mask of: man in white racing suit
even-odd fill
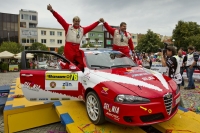
[[[180,90],[180,85],[182,82],[182,77],[180,73],[180,66],[181,68],[179,61],[179,57],[174,55],[176,55],[176,49],[172,46],[168,46],[166,52],[166,57],[167,58],[163,57],[163,53],[161,53],[161,60],[162,64],[164,67],[168,67],[166,75],[173,79],[179,87]]]

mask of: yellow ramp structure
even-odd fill
[[[131,128],[116,125],[109,122],[99,126],[92,124],[87,115],[84,103],[80,101],[62,101],[58,102],[55,102],[56,110],[61,119],[61,121],[66,127],[66,131],[69,133],[146,133],[145,131],[138,127],[129,127]]]
[[[61,121],[55,111],[55,109],[53,103],[48,103],[46,104],[42,102],[31,102],[27,100],[23,97],[24,98],[12,98],[12,95],[23,95],[23,93],[20,86],[20,80],[18,77],[15,82],[17,83],[13,86],[11,86],[11,89],[4,108],[4,132],[7,133],[11,133],[28,129],[45,125]]]

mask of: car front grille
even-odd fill
[[[172,102],[173,104],[172,98],[172,94],[170,93],[168,93],[163,96],[163,97],[165,105],[166,110],[169,116],[171,114],[172,108]]]
[[[149,115],[140,116],[141,121],[144,122],[151,122],[161,120],[165,118],[163,114],[161,113],[158,113]]]

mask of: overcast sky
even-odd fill
[[[47,4],[51,4],[54,10],[58,12],[68,23],[72,23],[72,18],[77,15],[81,18],[81,25],[86,26],[96,21],[102,17],[111,25],[117,26],[123,21],[127,23],[127,31],[134,33],[145,33],[149,28],[153,31],[162,35],[172,35],[172,31],[179,20],[190,21],[194,21],[200,24],[200,0],[5,0],[0,0],[0,12],[18,14],[20,9],[25,9],[34,10],[38,12],[39,19],[38,26],[43,27],[62,28],[52,15],[47,9]]]

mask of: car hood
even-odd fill
[[[104,78],[104,81],[112,81],[123,86],[128,89],[140,96],[142,97],[151,98],[156,98],[160,97],[169,92],[172,92],[172,90],[168,83],[163,75],[159,73],[148,69],[138,67],[134,67],[132,68],[116,68],[112,69],[96,70],[92,72],[92,73],[101,77]]]

